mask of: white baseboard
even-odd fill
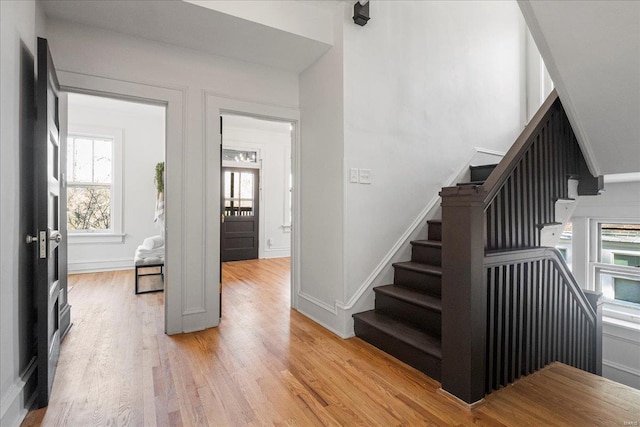
[[[68,274],[86,273],[134,269],[133,261],[133,257],[130,258],[125,258],[101,260],[93,260],[71,261],[68,262]]]
[[[608,360],[602,360],[603,369],[602,372],[603,377],[610,379],[640,390],[640,371],[634,368],[627,366]]]
[[[298,306],[297,311],[343,339],[351,337],[343,332],[344,326],[341,324],[340,313],[332,313],[325,307],[321,307],[318,302],[299,294]]]
[[[19,380],[12,384],[0,400],[0,426],[18,427],[24,419],[36,396],[35,392],[30,396],[25,395],[28,383],[36,380],[35,374],[36,368],[36,358],[34,357]]]
[[[274,248],[270,249],[264,249],[262,258],[265,259],[276,258],[289,257],[291,256],[291,252],[290,248]]]

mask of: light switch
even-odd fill
[[[371,170],[369,169],[359,169],[359,183],[362,184],[371,184]]]
[[[359,172],[358,168],[351,168],[350,171],[350,180],[349,178],[350,183],[358,183],[359,177]]]

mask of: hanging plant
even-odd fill
[[[154,182],[155,180],[156,188],[158,193],[163,193],[164,191],[164,175],[165,163],[163,162],[158,162],[155,168],[155,177]]]

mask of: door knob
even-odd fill
[[[27,244],[33,243],[38,241],[38,240],[37,236],[35,236],[27,235],[25,240]]]

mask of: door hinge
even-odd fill
[[[221,223],[224,223],[225,221],[225,215],[223,214],[221,214]]]

